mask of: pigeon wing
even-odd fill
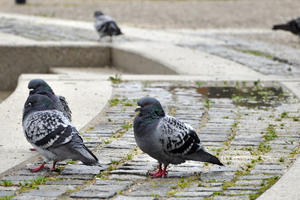
[[[35,112],[28,116],[25,120],[23,124],[25,132],[26,137],[29,142],[43,149],[46,149],[50,147],[56,147],[68,143],[72,138],[72,127],[66,118],[61,112],[57,111],[38,111],[40,112]]]
[[[173,117],[169,116],[165,116],[160,122],[158,129],[161,133],[161,139],[163,146],[164,151],[168,154],[173,155],[177,155],[182,156],[194,153],[195,152],[201,148],[200,144],[200,140],[193,128],[189,125],[182,122]]]
[[[58,98],[63,108],[64,113],[68,118],[71,122],[72,116],[72,112],[68,105],[68,103],[65,98],[66,97],[60,96],[58,96]]]

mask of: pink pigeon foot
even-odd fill
[[[37,172],[43,169],[49,169],[49,168],[45,166],[45,162],[43,162],[39,167],[31,169],[31,172]]]

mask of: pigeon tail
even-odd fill
[[[92,165],[101,166],[99,162],[98,163],[98,159],[85,145],[83,149],[87,151],[89,153],[89,157],[84,159],[80,160],[85,164],[88,165]],[[92,156],[92,160],[90,157],[90,156]]]
[[[224,166],[217,157],[214,156],[207,152],[202,149],[200,149],[200,150],[192,154],[188,155],[187,154],[187,159],[192,160],[204,162],[206,162],[219,165],[222,166]]]
[[[291,28],[289,24],[277,24],[279,25],[274,25],[272,29],[273,30],[281,30],[290,31],[290,27]]]

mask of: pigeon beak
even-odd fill
[[[135,112],[140,112],[141,106],[137,106],[135,110]]]

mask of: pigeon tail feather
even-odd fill
[[[214,156],[202,149],[201,149],[196,152],[192,154],[185,156],[188,158],[186,159],[192,160],[204,162],[206,162],[219,165],[222,166],[223,166],[223,165],[218,158]]]
[[[289,24],[277,24],[279,25],[274,25],[272,29],[273,30],[284,30],[289,31],[290,29],[290,28]]]
[[[78,134],[78,133],[73,135],[73,140],[68,144],[78,153],[76,154],[78,155],[74,154],[75,155],[79,157],[78,158],[76,158],[84,163],[84,164],[89,165],[101,165],[98,163],[98,159],[82,142],[82,138],[81,138]]]

